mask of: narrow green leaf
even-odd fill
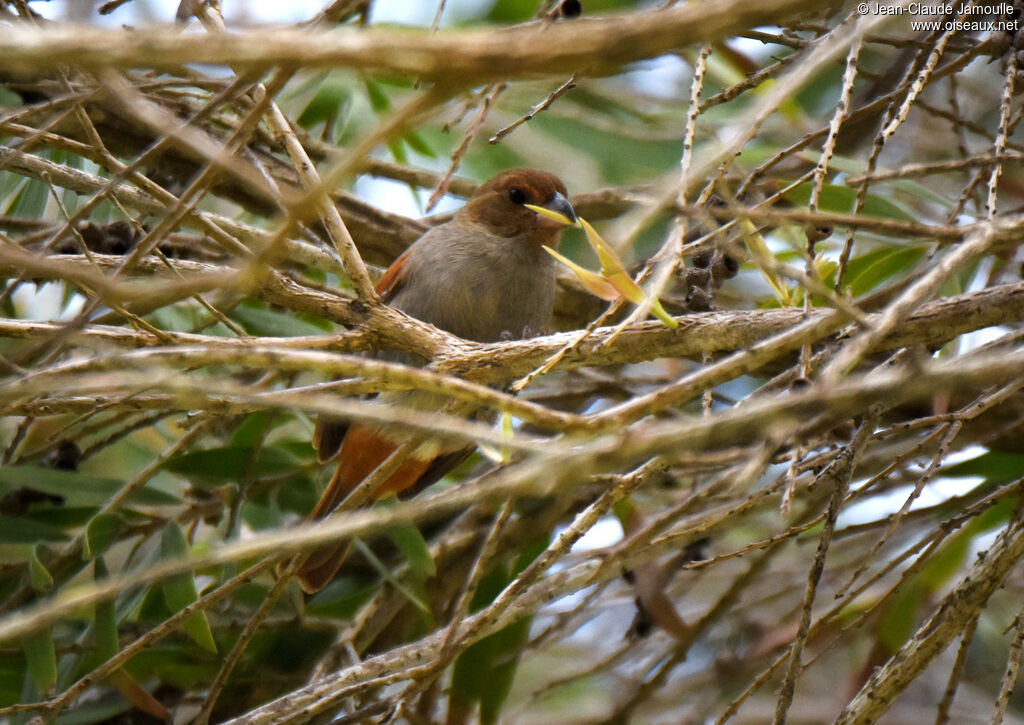
[[[60,541],[65,540],[69,537],[58,528],[26,517],[18,517],[0,516],[0,543],[7,544],[33,544],[43,541]]]
[[[47,592],[52,591],[54,584],[53,577],[42,562],[39,555],[42,545],[38,544],[32,547],[29,557],[29,567],[31,584],[34,590],[38,592]]]
[[[366,79],[365,84],[367,92],[367,96],[373,111],[377,113],[385,112],[391,108],[391,101],[378,83],[372,80]]]
[[[110,599],[100,601],[95,605],[94,618],[94,635],[98,662],[103,662],[116,654],[118,650],[118,643],[115,600]],[[94,563],[94,581],[98,584],[108,577],[109,573],[103,557],[97,557]]]
[[[96,516],[89,522],[84,533],[82,554],[83,560],[93,559],[103,553],[117,538],[119,534],[126,526],[126,522],[120,515],[113,513],[104,513]]]
[[[89,475],[74,471],[59,470],[30,465],[0,467],[0,492],[7,487],[20,486],[62,497],[69,506],[88,505],[102,506],[124,485],[120,480]],[[131,503],[146,505],[163,505],[179,503],[178,499],[171,495],[153,488],[143,487],[135,492],[130,498]]]
[[[293,314],[287,314],[252,305],[239,306],[230,316],[237,322],[249,333],[255,335],[275,337],[295,337],[322,334],[326,329]]]
[[[384,565],[368,546],[361,539],[357,538],[352,541],[353,548],[357,549],[376,571],[380,577],[404,597],[425,617],[432,617],[425,589],[423,580],[414,578],[408,580],[396,578],[390,569]]]
[[[335,118],[343,113],[351,98],[351,92],[348,86],[327,78],[319,87],[310,101],[297,119],[297,123],[304,128],[308,129],[317,124]]]
[[[28,670],[37,691],[43,694],[51,692],[57,681],[57,668],[55,648],[54,642],[50,630],[36,634],[23,640],[22,644],[28,665]]]
[[[915,578],[903,586],[882,614],[877,629],[879,641],[889,653],[897,652],[910,635],[913,630],[924,596],[923,588]]]
[[[193,574],[186,574],[170,578],[164,582],[162,587],[168,607],[174,612],[179,611],[197,600],[198,596]],[[197,611],[188,617],[183,624],[184,631],[196,644],[208,651],[216,653],[217,649],[209,623],[204,611]],[[183,532],[176,522],[171,521],[164,529],[161,541],[161,552],[164,558],[179,558],[189,554],[189,547]]]
[[[399,163],[406,164],[408,163],[408,158],[404,146],[400,140],[393,140],[385,143],[395,161]]]
[[[408,146],[417,153],[428,158],[434,158],[437,156],[427,143],[421,134],[414,130],[410,130],[403,134],[403,139]]]
[[[484,679],[480,694],[480,725],[491,725],[498,721],[502,707],[511,691],[524,645],[528,640],[532,617],[526,617],[492,635],[494,641],[491,645],[493,656],[490,663],[491,675]]]
[[[412,525],[394,527],[388,531],[388,536],[405,557],[413,571],[421,578],[432,577],[436,575],[436,568],[435,563],[431,555],[426,541],[417,527]]]
[[[459,656],[453,668],[451,692],[457,706],[467,710],[474,703],[479,702],[480,722],[484,725],[490,725],[497,721],[502,706],[507,698],[512,686],[523,647],[528,639],[532,618],[526,617],[471,645]],[[471,601],[470,609],[475,612],[493,601],[515,576],[522,571],[544,551],[550,542],[550,535],[544,534],[528,544],[520,551],[511,570],[503,564],[497,564],[482,577]]]
[[[266,432],[280,412],[273,410],[264,410],[249,414],[235,430],[231,437],[231,445],[242,447],[249,447],[259,444],[265,436]]]
[[[49,196],[47,185],[41,181],[28,180],[15,196],[5,213],[15,216],[22,216],[28,218],[42,218]]]

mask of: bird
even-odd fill
[[[551,172],[522,168],[502,171],[480,186],[450,220],[423,233],[383,274],[374,288],[383,303],[464,339],[485,343],[528,337],[543,330],[551,320],[556,290],[556,261],[543,247],[556,247],[565,224],[577,221],[563,182]],[[312,441],[321,463],[337,460],[337,469],[307,520],[324,519],[408,437],[380,427],[321,416],[317,421]],[[373,500],[412,489],[417,491],[441,478],[472,452],[473,447],[452,449],[425,440],[370,496]],[[312,551],[295,573],[301,588],[309,594],[318,591],[333,579],[347,555],[350,541],[328,543]],[[419,409],[441,409],[445,398],[436,394],[408,391],[382,394],[380,399]],[[419,365],[427,362],[409,353],[376,353],[377,358]]]

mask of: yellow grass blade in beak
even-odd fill
[[[576,222],[560,212],[541,206],[530,204],[524,204],[525,207],[544,217],[568,226],[573,226]]]
[[[625,269],[618,255],[586,220],[580,218],[579,222],[586,234],[590,244],[597,254],[601,265],[601,274],[627,299],[638,306],[649,300],[650,311],[670,329],[676,329],[679,325],[663,308],[657,298],[649,297],[632,278]]]

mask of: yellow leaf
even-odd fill
[[[649,300],[650,311],[670,329],[676,329],[678,324],[664,309],[656,298],[650,298],[632,278],[625,269],[620,258],[612,247],[606,243],[597,231],[584,218],[579,218],[579,223],[585,231],[589,242],[597,254],[601,264],[601,272],[620,294],[634,304],[640,305]]]
[[[739,224],[747,247],[755,261],[771,258],[771,254],[762,236],[748,219],[740,217]],[[780,302],[785,306],[790,306],[792,302],[788,288],[775,275],[772,271],[759,264],[758,266],[764,278],[772,288]]]
[[[643,291],[625,271],[619,270],[610,272],[602,268],[602,273],[621,295],[634,304],[638,305],[643,303],[646,297]]]
[[[666,312],[656,297],[650,297],[650,310],[662,323],[670,329],[678,329],[678,322]]]
[[[553,257],[573,271],[585,289],[600,298],[609,301],[613,301],[619,298],[620,294],[610,282],[603,277],[577,264],[549,247],[544,247]]]
[[[838,267],[838,263],[824,256],[824,254],[819,254],[815,259],[813,265],[816,276],[819,281],[823,281],[829,277]]]
[[[626,273],[621,259],[612,247],[606,243],[597,231],[584,218],[579,218],[579,224],[585,231],[588,241],[598,256],[601,266],[601,273],[609,277],[616,272]]]

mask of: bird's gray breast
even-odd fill
[[[534,334],[541,333],[550,321],[555,293],[555,266],[553,258],[538,244],[527,240],[475,234],[453,237],[440,227],[429,232],[412,247],[406,261],[408,278],[391,300],[391,304],[406,313],[466,339],[489,343],[507,337],[519,340],[527,330]]]

